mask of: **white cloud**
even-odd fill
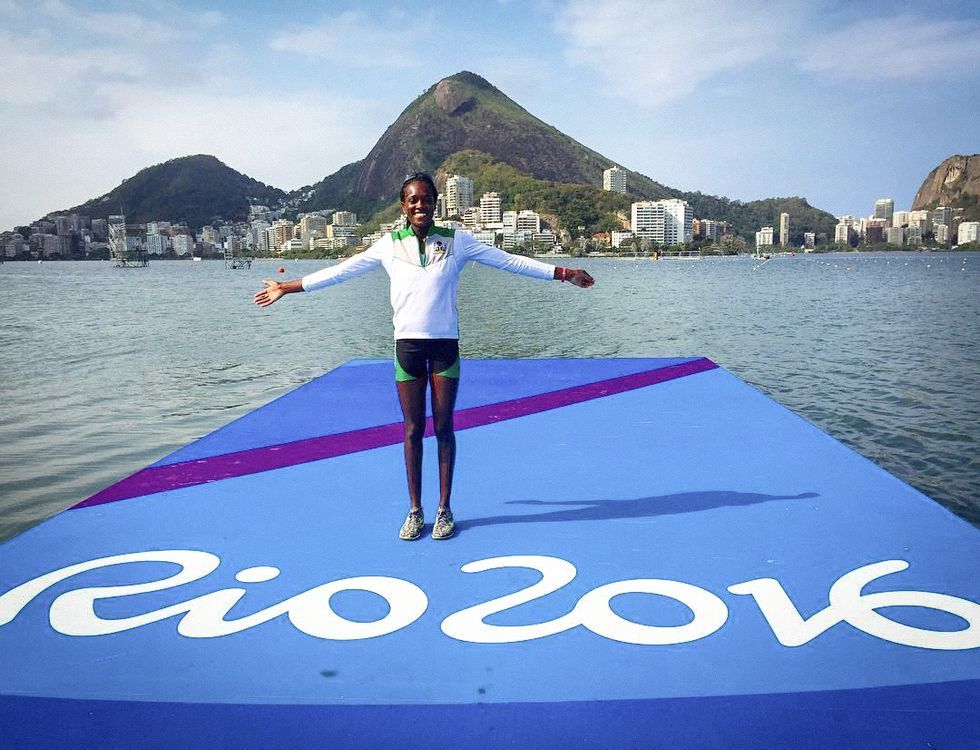
[[[275,34],[270,44],[273,50],[300,55],[312,60],[327,60],[358,68],[389,67],[405,68],[431,64],[436,54],[430,44],[417,45],[413,40],[413,32],[404,28],[400,12],[384,19],[376,17],[368,18],[358,12],[348,11],[335,16],[325,18],[318,24],[306,24]]]
[[[56,44],[51,43],[50,35],[42,32],[22,37],[0,31],[0,103],[19,105],[36,105],[74,102],[77,98],[88,98],[92,86],[101,81],[114,80],[129,80],[144,73],[146,67],[139,58],[119,50],[103,47],[94,47],[88,50],[72,53],[61,52]]]
[[[574,0],[558,11],[557,28],[569,43],[566,55],[573,63],[583,63],[596,69],[611,90],[645,108],[653,108],[690,94],[713,78],[751,65],[764,58],[779,54],[778,41],[782,35],[791,34],[798,25],[795,6],[780,6],[759,0],[741,2],[701,0],[679,3],[674,0],[609,0],[599,3],[588,0]]]
[[[40,5],[40,10],[49,17],[69,25],[74,29],[104,36],[124,38],[137,38],[144,43],[163,43],[172,41],[179,36],[178,30],[154,20],[150,20],[133,13],[92,12],[80,10],[61,0],[45,0]]]
[[[803,70],[835,79],[855,81],[921,80],[957,75],[965,71],[974,72],[980,62],[980,24],[974,21],[931,20],[909,15],[903,16],[863,19],[847,27],[824,34],[804,51],[799,64]]]
[[[48,212],[73,206],[104,193],[141,168],[177,157],[201,153],[213,154],[229,166],[263,182],[288,190],[318,181],[345,164],[366,154],[377,137],[378,103],[335,95],[311,100],[282,96],[282,92],[238,86],[228,92],[217,92],[209,85],[162,87],[143,81],[103,85],[92,94],[105,103],[103,120],[76,118],[40,107],[1,108],[4,136],[0,140],[0,171],[5,177],[0,193],[0,229],[34,220]]]

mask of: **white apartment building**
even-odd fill
[[[904,245],[905,241],[905,229],[901,226],[894,226],[885,228],[885,241],[890,244],[898,246]]]
[[[493,192],[483,193],[483,195],[480,200],[480,208],[481,220],[484,225],[500,223],[502,221],[501,202],[499,193]]]
[[[357,215],[355,212],[343,211],[337,211],[332,214],[332,224],[339,226],[347,226],[352,227],[357,225]]]
[[[329,238],[323,237],[314,239],[311,242],[311,249],[316,250],[322,250],[329,251],[343,249],[349,245],[343,239],[337,238]]]
[[[516,232],[525,232],[536,233],[541,231],[541,222],[540,215],[531,210],[520,210],[516,216]]]
[[[616,248],[620,247],[625,243],[629,244],[634,234],[630,231],[625,231],[613,230],[611,233],[611,245]]]
[[[522,246],[528,247],[532,244],[534,236],[534,232],[519,231],[521,232],[511,232],[505,230],[502,236],[502,249],[510,251]]]
[[[760,248],[774,245],[774,228],[770,226],[760,228],[760,230],[756,232],[756,247]]]
[[[664,231],[664,206],[658,201],[644,201],[631,204],[631,227],[633,234],[645,240],[663,243]]]
[[[496,238],[496,232],[489,230],[480,230],[472,232],[472,234],[477,241],[487,245],[494,246]]]
[[[949,242],[950,233],[949,226],[945,224],[933,224],[933,234],[935,241],[939,244],[948,244]]]
[[[841,222],[836,225],[835,230],[834,242],[838,244],[849,244],[853,228],[851,224]]]
[[[466,209],[473,205],[473,183],[471,179],[460,175],[453,175],[446,180],[446,211],[448,216],[462,216]]]
[[[466,209],[461,218],[464,228],[471,232],[477,229],[481,226],[482,212],[480,207],[472,206],[470,208]]]
[[[980,222],[973,221],[969,222],[963,222],[959,225],[957,237],[957,244],[962,244],[980,241]]]
[[[534,233],[532,238],[533,246],[537,251],[552,249],[557,243],[557,237],[552,231],[540,231]]]
[[[909,211],[896,211],[893,213],[892,224],[893,226],[900,227],[907,225],[909,222]]]
[[[656,201],[645,201],[633,203],[631,207],[631,228],[633,233],[641,238],[665,245],[689,243],[693,240],[693,208],[681,199],[667,199]]]
[[[517,211],[504,211],[502,214],[502,227],[504,232],[512,233],[516,231],[517,217]]]
[[[192,256],[194,248],[194,241],[192,236],[187,234],[176,234],[171,239],[171,245],[175,253],[179,257]]]
[[[624,193],[627,191],[626,180],[626,172],[617,166],[613,166],[603,171],[603,190]]]

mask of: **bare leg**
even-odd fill
[[[406,471],[411,508],[416,509],[421,507],[423,440],[425,428],[425,409],[426,379],[420,376],[417,380],[397,382],[397,389],[404,420],[404,451]]]
[[[434,430],[437,439],[440,489],[440,498],[439,507],[449,509],[450,505],[456,451],[453,418],[459,379],[437,375],[431,375],[431,394]]]

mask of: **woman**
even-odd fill
[[[585,270],[556,267],[481,244],[468,233],[435,226],[433,218],[438,193],[430,175],[418,172],[405,179],[400,192],[401,205],[409,226],[382,237],[368,249],[340,263],[296,280],[281,282],[263,280],[266,288],[253,295],[256,305],[268,307],[284,295],[334,285],[381,265],[390,276],[390,292],[396,341],[395,378],[405,427],[404,452],[411,508],[398,534],[402,540],[418,539],[425,525],[421,500],[421,483],[426,387],[431,384],[432,417],[438,449],[440,499],[431,538],[448,540],[455,531],[450,502],[456,447],[452,420],[459,379],[458,323],[456,296],[459,273],[469,260],[532,277],[567,281],[583,289],[594,285],[594,280]]]

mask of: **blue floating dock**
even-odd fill
[[[980,723],[980,531],[705,358],[465,361],[457,408],[458,460],[453,500],[458,534],[450,541],[400,541],[396,534],[407,508],[400,421],[390,361],[355,361],[335,369],[0,546],[0,745],[16,747],[883,747],[977,747]],[[426,440],[424,503],[431,523],[437,498],[435,441]]]

